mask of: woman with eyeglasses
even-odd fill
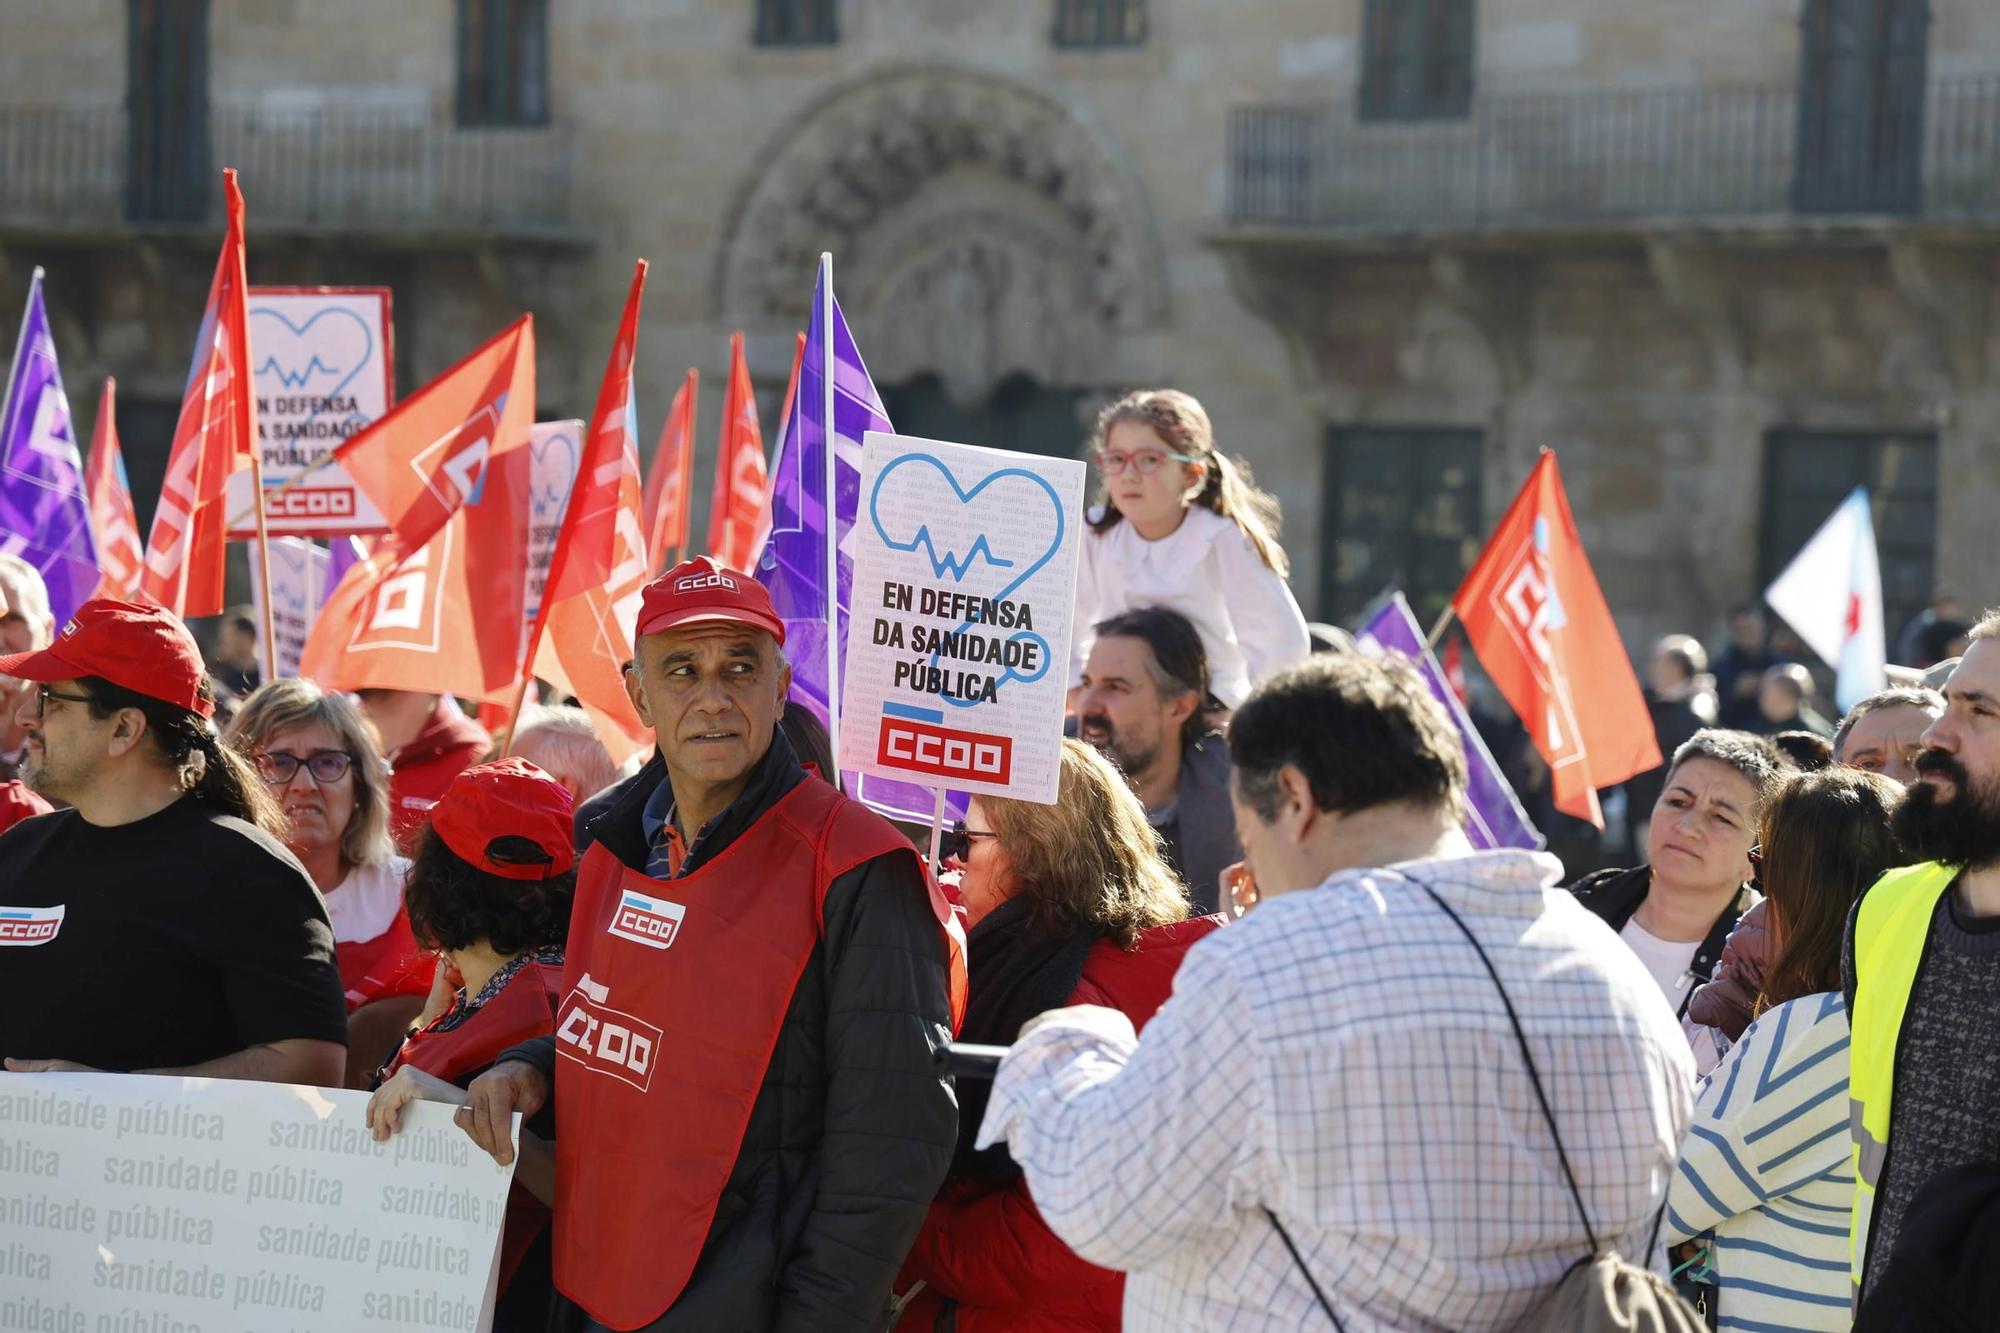
[[[1185,889],[1168,868],[1144,809],[1116,768],[1090,745],[1063,740],[1057,802],[1051,806],[993,797],[973,797],[964,822],[944,839],[947,871],[957,871],[957,891],[966,913],[970,992],[960,1040],[1006,1046],[1036,1014],[1069,1005],[1092,1004],[1118,1008],[1141,1030],[1170,994],[1173,974],[1190,946],[1223,923],[1219,915],[1189,919]],[[1005,1145],[975,1152],[972,1146],[987,1102],[988,1084],[960,1084],[959,1140],[949,1174],[899,1278],[900,1329],[1117,1330],[1124,1277],[1079,1258],[1044,1224]]]
[[[225,740],[252,762],[285,815],[285,843],[320,889],[332,922],[349,1013],[348,1087],[363,1088],[421,1011],[434,990],[435,958],[417,946],[403,903],[403,882],[410,862],[394,853],[389,830],[388,769],[370,728],[349,700],[303,679],[280,679],[253,691],[231,722]]]
[[[1669,1194],[1666,1230],[1672,1245],[1712,1232],[1707,1263],[1723,1327],[1846,1330],[1849,1326],[1848,1230],[1854,1186],[1848,1118],[1849,1027],[1841,987],[1841,956],[1846,922],[1853,903],[1883,872],[1905,861],[1891,826],[1904,789],[1881,775],[1839,767],[1787,777],[1768,800],[1761,820],[1758,869],[1768,905],[1773,958],[1756,1001],[1757,1016],[1703,1084]]]
[[[1278,541],[1279,502],[1255,486],[1246,465],[1217,451],[1208,414],[1194,397],[1173,389],[1131,393],[1099,414],[1092,448],[1102,480],[1096,505],[1090,511],[1078,574],[1070,683],[1079,686],[1098,622],[1139,606],[1165,606],[1184,614],[1199,631],[1207,655],[1212,692],[1226,709],[1239,705],[1257,682],[1309,655],[1308,625],[1287,585],[1288,560]]]

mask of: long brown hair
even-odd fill
[[[208,720],[198,713],[96,677],[80,677],[80,682],[92,696],[89,708],[94,718],[103,719],[124,708],[142,712],[160,754],[174,769],[182,790],[226,814],[249,823],[282,842],[287,826],[281,807],[248,761],[218,739]],[[202,676],[197,695],[205,702],[212,702],[214,694],[211,678]]]
[[[1173,452],[1185,454],[1204,467],[1204,482],[1191,501],[1233,521],[1266,565],[1281,576],[1289,574],[1288,559],[1278,540],[1281,507],[1275,496],[1256,487],[1248,464],[1217,451],[1211,422],[1201,403],[1189,394],[1173,389],[1153,389],[1130,393],[1100,412],[1090,446],[1093,453],[1101,451],[1111,428],[1122,421],[1149,426]],[[1124,517],[1110,497],[1108,486],[1101,483],[1096,502],[1102,512],[1089,520],[1093,529],[1102,532],[1114,526]]]
[[[1761,820],[1760,835],[1763,889],[1770,904],[1770,932],[1778,954],[1766,973],[1757,1013],[1800,996],[1838,989],[1845,924],[1854,900],[1883,873],[1905,859],[1891,828],[1893,812],[1904,796],[1902,787],[1878,774],[1838,766],[1815,772],[1795,774],[1784,780],[1767,802]]]
[[[1063,937],[1083,928],[1100,927],[1123,948],[1131,949],[1145,929],[1187,919],[1189,909],[1186,891],[1163,858],[1159,836],[1146,819],[1144,808],[1119,771],[1093,747],[1071,737],[1062,742],[1058,798],[1053,806],[985,795],[979,799],[1025,893],[1035,900],[1034,924],[1049,934]]]

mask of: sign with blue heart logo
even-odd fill
[[[869,431],[863,444],[860,518],[852,531],[854,582],[843,693],[841,768],[1050,804],[1056,797],[1085,480],[1084,463]]]
[[[388,524],[367,496],[328,455],[344,441],[386,414],[394,400],[390,291],[385,288],[252,288],[248,295],[249,336],[268,534],[303,536],[385,532]],[[229,478],[230,535],[235,539],[255,537],[255,514],[250,505],[250,474],[246,468]]]

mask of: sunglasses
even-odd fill
[[[303,764],[315,783],[323,786],[338,782],[349,773],[354,758],[348,751],[322,750],[307,756],[300,756],[282,751],[265,751],[256,756],[255,762],[260,775],[267,784],[274,787],[283,787],[291,782]]]
[[[939,854],[942,861],[963,860],[969,856],[973,841],[982,838],[995,838],[999,836],[996,832],[983,830],[969,830],[962,819],[940,834]]]
[[[1762,888],[1761,879],[1761,870],[1764,859],[1763,850],[1760,843],[1752,846],[1747,853],[1747,858],[1752,868],[1751,886],[1761,892]]]
[[[1152,476],[1169,460],[1182,463],[1193,463],[1197,461],[1192,455],[1154,450],[1142,450],[1128,453],[1123,451],[1101,450],[1096,456],[1099,467],[1106,476],[1121,475],[1129,466],[1141,476]]]

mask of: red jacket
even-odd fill
[[[4,831],[24,819],[54,811],[53,806],[19,781],[0,782],[0,831]]]
[[[392,835],[400,853],[410,855],[418,832],[428,821],[431,810],[458,774],[479,761],[492,746],[491,734],[442,696],[437,707],[419,734],[391,756],[390,817]]]
[[[1120,1328],[1124,1275],[1089,1263],[1074,1253],[1044,1224],[1022,1179],[1002,1188],[967,1181],[949,1187],[932,1208],[895,1286],[904,1293],[919,1279],[926,1284],[895,1325],[896,1333],[927,1333],[939,1327],[947,1297],[955,1301],[955,1333],[1113,1333]],[[1105,939],[1093,946],[1069,1003],[1102,1005],[1120,1010],[1141,1030],[1171,994],[1173,976],[1189,947],[1225,922],[1221,915],[1211,915],[1148,930],[1132,953]]]

